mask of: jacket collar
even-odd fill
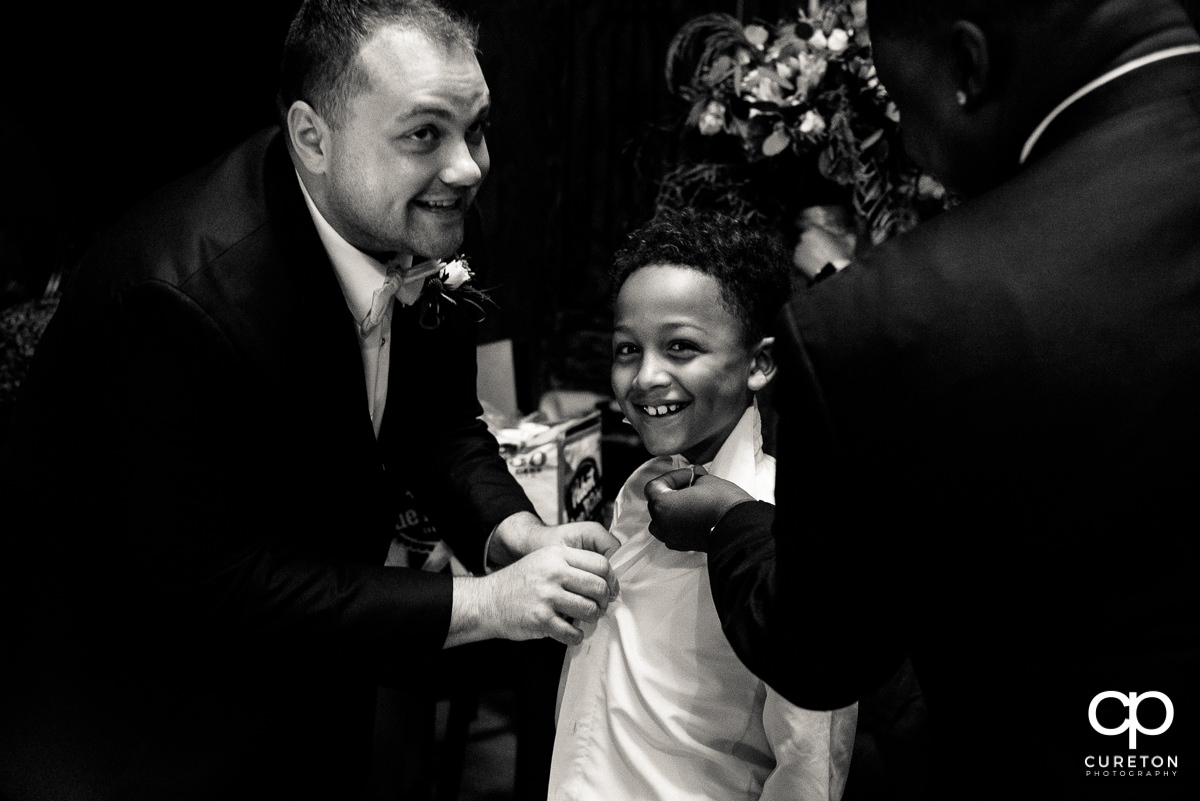
[[[1033,161],[1098,122],[1134,112],[1165,99],[1185,96],[1200,87],[1200,52],[1177,52],[1173,50],[1152,54],[1140,63],[1133,62],[1098,78],[1069,97],[1047,117],[1028,139],[1022,153],[1022,163]]]

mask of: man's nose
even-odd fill
[[[459,139],[446,149],[446,162],[439,177],[446,185],[463,188],[468,188],[478,185],[486,174],[488,163],[486,143],[481,142],[473,148],[463,139]]]

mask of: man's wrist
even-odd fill
[[[446,639],[443,647],[448,648],[489,638],[493,636],[486,630],[484,612],[485,604],[483,597],[486,591],[484,580],[477,577],[464,576],[453,578],[451,617]]]
[[[775,505],[761,500],[749,499],[738,502],[724,511],[706,538],[708,543],[715,545],[721,542],[727,542],[733,537],[744,531],[747,526],[754,528],[764,527],[769,533],[774,520]]]
[[[536,549],[535,541],[537,532],[545,528],[545,524],[533,513],[521,511],[513,514],[503,520],[492,533],[488,543],[485,564],[490,568],[499,568],[514,562]]]
[[[735,510],[748,504],[753,504],[757,502],[753,497],[748,497],[734,502],[721,512],[712,528],[710,529],[709,534],[716,530],[721,525],[722,521],[726,520],[731,514]]]

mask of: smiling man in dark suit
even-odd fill
[[[1197,563],[1188,542],[1200,465],[1200,37],[1176,0],[869,0],[868,12],[879,75],[901,110],[906,149],[964,199],[961,205],[866,255],[859,263],[793,298],[778,322],[776,353],[780,365],[777,509],[749,501],[715,479],[669,474],[649,487],[658,534],[677,548],[707,548],[715,598],[728,637],[746,664],[794,703],[824,709],[846,704],[886,679],[910,650],[933,725],[932,782],[945,798],[1195,798],[1200,745]],[[1128,728],[1141,726],[1134,750]]]
[[[365,784],[376,684],[411,680],[442,648],[488,638],[580,640],[578,624],[601,615],[616,587],[604,554],[616,541],[597,523],[545,526],[501,460],[475,397],[475,323],[461,268],[430,273],[426,261],[454,257],[462,243],[472,200],[487,171],[488,88],[476,60],[474,28],[426,0],[315,0],[302,6],[287,37],[280,92],[281,129],[267,130],[141,205],[85,258],[41,344],[5,454],[6,525],[0,554],[5,680],[0,686],[0,793],[10,798],[355,798]],[[399,507],[409,489],[430,505],[458,559],[478,575],[457,577],[384,566]]]

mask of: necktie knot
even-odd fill
[[[371,309],[360,325],[364,336],[379,325],[390,310],[393,299],[398,299],[403,306],[412,305],[419,297],[427,277],[438,270],[440,265],[435,261],[431,261],[405,268],[398,266],[388,268],[383,285],[373,292]]]

